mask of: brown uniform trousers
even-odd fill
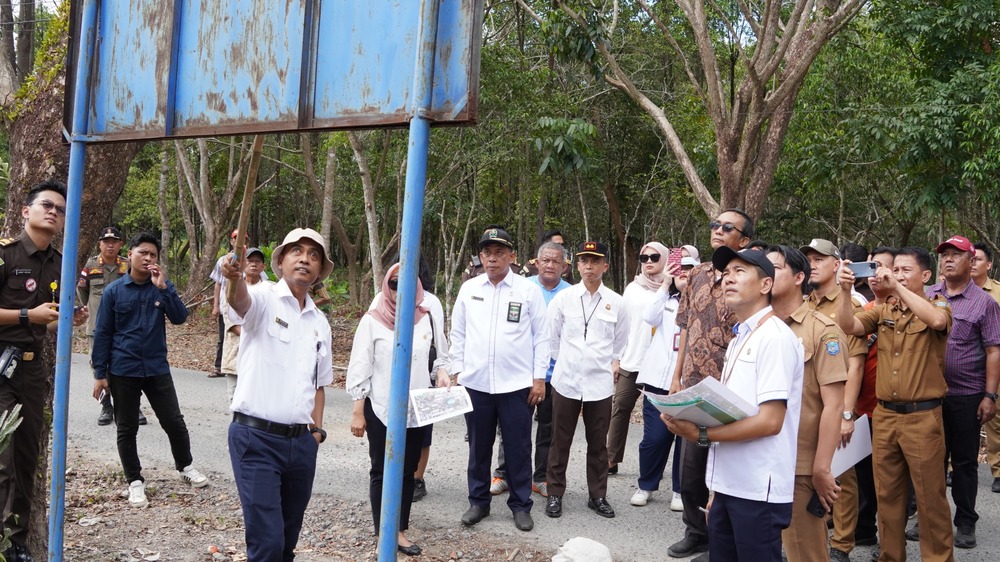
[[[786,321],[803,346],[804,354],[804,373],[800,420],[798,429],[796,471],[791,523],[782,533],[782,541],[788,562],[829,562],[826,520],[809,513],[807,507],[815,492],[812,477],[821,427],[821,419],[824,406],[821,394],[823,386],[844,383],[848,378],[847,347],[847,337],[832,319],[820,312],[812,310],[809,303],[803,303]]]
[[[920,541],[921,557],[924,562],[950,562],[954,560],[951,514],[945,487],[945,449],[942,406],[908,413],[898,413],[887,408],[881,403],[915,403],[943,398],[947,391],[943,373],[945,348],[952,321],[950,308],[943,297],[935,297],[931,302],[949,315],[947,329],[939,331],[928,326],[900,303],[884,304],[855,315],[869,333],[878,330],[878,356],[876,395],[880,402],[873,414],[873,456],[881,548],[880,562],[900,562],[906,559],[905,527],[909,481],[912,480],[920,515]]]

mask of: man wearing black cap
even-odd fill
[[[536,284],[514,273],[510,268],[513,257],[513,243],[509,233],[496,227],[485,231],[479,243],[479,257],[486,273],[463,283],[453,308],[451,339],[452,372],[458,374],[458,382],[467,388],[474,408],[466,417],[469,437],[470,455],[468,466],[469,508],[462,517],[463,525],[474,525],[490,514],[490,460],[498,423],[502,432],[510,493],[507,504],[513,512],[516,528],[526,531],[533,528],[531,490],[531,410],[544,399],[546,373],[549,361],[548,330],[545,321],[546,305],[540,289]]]
[[[562,500],[566,487],[566,469],[574,434],[582,411],[587,442],[587,479],[589,496],[588,507],[602,517],[613,518],[616,513],[606,500],[608,451],[607,440],[614,390],[614,375],[627,342],[629,326],[628,315],[621,296],[603,285],[602,278],[608,269],[606,245],[598,242],[583,242],[577,250],[577,266],[582,282],[558,294],[548,310],[551,355],[556,361],[552,377],[553,436],[549,455],[547,476],[548,490],[546,513],[550,518],[562,515]]]
[[[77,288],[77,298],[80,304],[85,304],[92,312],[86,326],[89,348],[93,348],[93,334],[100,303],[104,290],[109,284],[127,272],[128,261],[119,254],[124,242],[119,229],[109,225],[103,229],[99,237],[100,254],[90,258],[80,273]],[[102,426],[109,425],[113,420],[113,409],[110,393],[106,393],[100,403],[102,408],[98,418],[98,425]],[[138,423],[143,426],[148,422],[140,410]]]
[[[713,559],[781,562],[781,530],[790,524],[794,489],[794,476],[804,363],[803,348],[790,328],[777,317],[769,304],[774,280],[774,265],[760,250],[737,251],[722,245],[713,256],[713,267],[723,272],[722,283],[725,302],[738,320],[735,337],[728,346],[721,382],[749,403],[758,407],[757,413],[727,425],[709,428],[661,415],[671,432],[710,450],[705,481],[714,494],[709,511],[709,550]]]

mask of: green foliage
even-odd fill
[[[4,117],[11,122],[15,120],[24,106],[35,98],[37,93],[48,86],[54,78],[58,76],[65,66],[67,37],[69,33],[69,16],[70,2],[61,2],[57,7],[55,15],[47,21],[44,27],[44,36],[37,48],[35,62],[35,68],[46,70],[42,73],[31,73],[15,94],[13,103],[7,106]]]
[[[598,51],[598,45],[608,47],[608,29],[602,8],[593,0],[568,0],[560,2],[583,19],[584,26],[577,25],[565,11],[557,9],[549,11],[541,26],[547,44],[551,52],[562,60],[583,62],[590,70],[596,80],[601,81],[604,75],[602,60]]]
[[[535,149],[542,155],[542,161],[537,173],[542,174],[551,169],[565,174],[569,174],[575,171],[583,171],[588,164],[588,158],[592,156],[594,152],[590,143],[596,136],[596,127],[580,118],[569,119],[563,118],[543,117],[538,120],[538,132],[539,136],[534,138]]]

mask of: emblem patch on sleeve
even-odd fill
[[[835,356],[840,353],[840,345],[839,341],[830,341],[825,344],[828,355]]]

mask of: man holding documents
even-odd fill
[[[774,265],[775,275],[771,304],[777,317],[784,319],[803,346],[805,359],[801,410],[795,471],[795,489],[791,525],[781,533],[788,562],[830,561],[825,514],[831,511],[839,492],[839,487],[831,471],[831,460],[839,442],[847,367],[846,337],[832,319],[810,308],[810,304],[803,301],[803,295],[809,290],[807,281],[810,277],[810,262],[801,251],[787,246],[772,246],[767,249],[767,256]],[[814,513],[808,509],[815,496],[822,508]]]
[[[628,340],[629,320],[622,296],[604,286],[601,279],[608,269],[606,245],[598,242],[583,242],[576,253],[578,270],[582,282],[563,291],[553,300],[548,310],[551,354],[556,360],[552,378],[553,437],[549,453],[547,477],[549,494],[546,509],[546,516],[559,517],[562,513],[562,497],[566,488],[566,469],[575,430],[582,411],[587,442],[587,479],[589,495],[588,507],[601,517],[612,518],[616,515],[606,498],[608,472],[607,467],[608,454],[607,441],[615,386],[614,375]]]
[[[803,349],[792,330],[776,316],[769,303],[776,268],[760,250],[736,250],[721,246],[713,255],[713,267],[723,272],[722,286],[725,303],[737,318],[736,333],[727,350],[721,381],[727,388],[759,409],[752,415],[729,424],[710,428],[664,415],[663,419],[672,432],[704,448],[710,448],[705,479],[713,494],[708,517],[708,545],[713,559],[758,562],[781,562],[781,531],[791,522],[795,480],[794,469],[803,379]]]
[[[913,484],[922,522],[920,535],[921,557],[925,562],[954,561],[950,510],[945,491],[945,447],[941,405],[947,390],[943,369],[947,341],[952,322],[952,312],[945,298],[938,296],[930,299],[924,295],[924,285],[932,276],[930,254],[923,248],[905,247],[898,250],[892,270],[880,266],[875,273],[879,283],[899,299],[853,315],[850,300],[843,297],[837,321],[844,332],[857,336],[878,331],[876,394],[879,404],[873,414],[873,461],[879,510],[878,516],[881,545],[881,560],[893,562],[906,559],[905,529],[910,478]],[[839,280],[843,294],[847,296],[856,281],[853,272],[847,267],[840,269]]]

